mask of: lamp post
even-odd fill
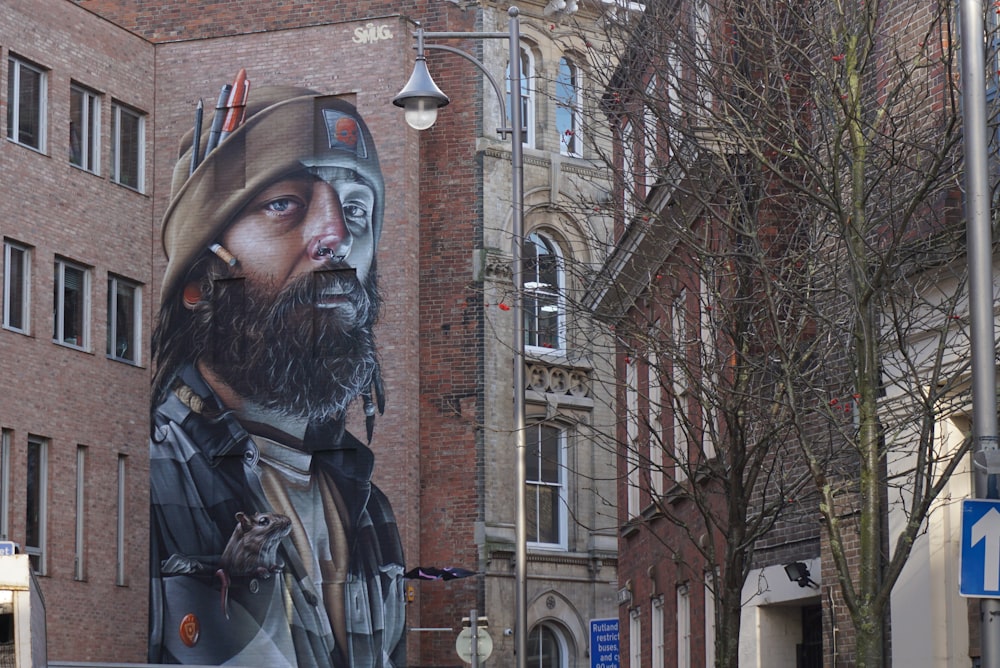
[[[965,171],[966,194],[965,203],[969,276],[970,343],[972,363],[972,386],[975,483],[975,497],[997,499],[997,478],[1000,473],[1000,448],[998,442],[994,315],[994,305],[991,215],[991,189],[989,181],[989,137],[986,117],[985,58],[980,42],[985,33],[983,1],[979,0],[961,0],[959,14],[962,42],[961,57]],[[1000,668],[1000,600],[984,597],[980,602],[981,659],[983,668]]]
[[[513,6],[508,9],[509,32],[426,32],[418,22],[415,33],[417,54],[414,70],[407,84],[393,100],[394,104],[404,108],[407,123],[417,130],[428,129],[435,122],[438,109],[448,104],[450,100],[435,84],[426,67],[425,50],[434,49],[456,54],[471,62],[487,77],[498,97],[502,124],[497,130],[500,136],[511,136],[512,226],[511,230],[513,301],[511,312],[513,320],[513,378],[514,400],[513,430],[516,456],[515,553],[515,647],[517,668],[525,668],[527,656],[527,543],[525,489],[526,484],[524,394],[525,383],[521,245],[523,237],[524,192],[523,187],[523,156],[522,145],[524,130],[521,109],[521,72],[519,10]],[[482,62],[466,52],[448,45],[424,43],[426,39],[507,39],[509,43],[509,74],[511,97],[510,125],[507,124],[506,103],[504,92]]]

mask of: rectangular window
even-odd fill
[[[0,433],[0,540],[10,540],[9,524],[10,467],[11,451],[13,436],[12,430],[4,429]]]
[[[76,513],[74,551],[74,578],[79,581],[85,580],[86,576],[85,565],[85,489],[86,485],[85,470],[87,448],[83,446],[77,446],[76,467],[76,483],[75,506]]]
[[[626,459],[627,511],[628,518],[638,517],[640,510],[640,473],[638,449],[639,425],[639,406],[638,373],[636,360],[626,360],[626,447],[627,455]]]
[[[526,429],[526,508],[528,541],[537,545],[564,547],[566,542],[565,499],[566,476],[564,434],[561,430],[550,425],[536,424]]]
[[[642,628],[641,627],[641,612],[639,608],[635,608],[630,611],[629,626],[629,664],[630,668],[637,668],[642,666],[641,639]]]
[[[108,277],[107,310],[107,355],[114,359],[138,364],[140,360],[141,289],[138,284],[113,275]]]
[[[141,192],[144,186],[145,132],[145,116],[139,112],[118,103],[112,103],[113,122],[112,181]]]
[[[94,92],[74,84],[71,89],[70,124],[69,128],[70,138],[70,161],[73,165],[94,173],[99,173],[100,141],[100,97]]]
[[[675,480],[679,482],[686,480],[689,461],[689,434],[690,424],[688,411],[689,407],[689,386],[687,376],[689,369],[686,311],[687,291],[682,289],[672,304],[672,328],[674,364],[673,374],[673,431],[675,470]]]
[[[119,453],[117,471],[117,510],[116,533],[116,559],[115,582],[117,586],[126,586],[127,582],[125,573],[126,563],[125,537],[127,509],[126,502],[127,498],[126,487],[126,466],[127,456]]]
[[[658,179],[660,150],[660,118],[654,104],[644,105],[642,122],[643,140],[643,156],[642,189],[644,197],[648,198]],[[658,80],[655,74],[648,80],[646,91],[646,100],[658,101]]]
[[[54,324],[53,339],[59,343],[86,350],[89,345],[89,283],[90,277],[89,270],[57,258],[54,267]]]
[[[717,579],[715,572],[707,571],[705,581],[705,666],[714,666],[716,653],[715,648],[716,624],[715,609],[715,590]]]
[[[663,597],[652,600],[651,633],[652,668],[664,668],[666,664],[665,661],[665,645]],[[711,665],[706,663],[706,666]]]
[[[667,70],[666,93],[668,102],[666,123],[667,129],[667,139],[669,154],[674,156],[680,145],[682,137],[681,129],[683,120],[683,109],[681,104],[682,94],[681,63],[677,45],[673,44],[669,48],[667,55]]]
[[[648,362],[649,409],[650,415],[649,457],[650,493],[655,497],[659,497],[663,491],[663,467],[664,463],[663,450],[663,415],[661,375],[659,365],[659,356],[655,353],[651,353]],[[657,324],[656,329],[660,329]]]
[[[690,636],[691,632],[690,601],[688,585],[682,585],[677,588],[677,609],[676,616],[677,638],[677,668],[691,668]]]
[[[635,125],[630,119],[622,128],[621,132],[622,150],[622,199],[621,203],[623,208],[626,226],[630,225],[637,212],[639,203],[637,176],[637,137]]]
[[[700,109],[699,115],[706,120],[711,118],[714,96],[712,88],[713,75],[712,58],[712,49],[710,41],[711,31],[711,9],[707,0],[695,0],[693,14],[695,76],[698,87],[698,101]]]
[[[705,383],[709,389],[703,396],[702,407],[702,455],[706,461],[715,458],[715,440],[719,433],[718,409],[707,398],[718,392],[720,377],[718,370],[721,365],[718,359],[719,353],[716,342],[718,329],[713,318],[715,317],[715,301],[714,292],[715,286],[714,273],[708,273],[701,278],[700,323],[702,355],[701,370],[708,375]]]
[[[564,329],[564,265],[559,248],[553,240],[546,236],[532,232],[522,245],[523,279],[523,313],[525,346],[549,349],[560,349],[564,347],[565,334]]]
[[[4,245],[4,292],[3,327],[24,333],[29,333],[30,275],[30,248],[5,240]]]
[[[25,552],[29,555],[33,570],[43,576],[46,571],[45,551],[47,524],[47,469],[48,445],[45,439],[29,436],[27,447],[27,477],[25,507],[26,511],[25,538]]]
[[[564,56],[559,63],[559,69],[555,87],[556,93],[556,127],[559,134],[561,154],[577,157],[582,156],[582,144],[581,121],[582,116],[581,91],[579,71],[575,63]]]
[[[7,138],[22,145],[44,152],[46,136],[46,123],[47,74],[43,69],[11,55],[8,60],[8,77]]]
[[[523,130],[523,145],[530,147],[534,147],[534,112],[535,108],[534,89],[532,83],[534,75],[533,66],[533,58],[528,50],[522,48],[520,62],[520,75],[521,123]],[[510,69],[509,63],[506,74],[506,106],[508,119],[512,121],[511,104],[512,97]]]

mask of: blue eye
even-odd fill
[[[279,198],[268,202],[264,206],[265,210],[280,213],[286,212],[292,209],[296,204],[296,202],[290,198]]]

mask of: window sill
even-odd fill
[[[70,167],[82,173],[83,173],[100,178],[101,174],[99,170],[92,170],[82,166],[69,162]]]
[[[7,137],[7,140],[11,143],[29,150],[43,156],[49,157],[48,156],[44,149],[35,147],[18,141],[10,137]]]
[[[86,347],[62,341],[58,339],[53,339],[52,342],[56,345],[69,349],[85,353],[92,354],[90,350]]]
[[[112,179],[112,183],[129,191],[136,193],[136,194],[146,196],[144,189],[132,186],[116,181]]]
[[[127,366],[138,368],[143,368],[139,362],[134,361],[112,355],[106,355],[106,358],[110,361],[117,362]]]

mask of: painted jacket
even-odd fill
[[[343,614],[346,621],[347,647],[337,647],[320,591],[310,579],[293,543],[285,537],[277,551],[282,567],[274,572],[232,577],[224,592],[219,570],[221,555],[234,530],[236,512],[270,512],[261,487],[257,445],[237,419],[220,409],[220,403],[194,367],[188,366],[179,373],[166,399],[153,409],[150,448],[150,565],[151,573],[149,662],[205,665],[314,666],[321,668],[385,668],[405,666],[403,554],[395,519],[385,495],[370,482],[374,459],[370,449],[341,428],[331,425],[308,428],[304,444],[313,451],[312,468],[332,477],[345,506],[349,561],[343,592]]]

